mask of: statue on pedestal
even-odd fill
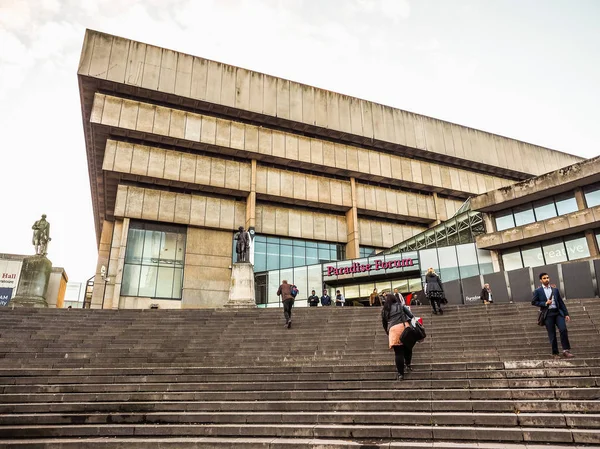
[[[243,226],[240,226],[235,236],[236,244],[237,262],[249,262],[249,258],[250,240],[249,233],[245,230]]]
[[[40,220],[36,221],[32,226],[33,232],[32,243],[34,246],[36,255],[47,256],[47,246],[49,241],[51,241],[50,234],[49,235],[50,223],[46,220],[46,216],[47,215],[43,214]]]

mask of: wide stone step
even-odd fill
[[[157,424],[123,424],[93,425],[84,424],[78,425],[0,426],[0,438],[40,438],[59,437],[130,436],[142,437],[171,436],[252,437],[323,438],[359,440],[364,439],[380,439],[385,440],[409,438],[413,440],[448,440],[557,443],[581,443],[596,444],[600,443],[600,430],[583,428],[579,429],[527,427],[444,426],[426,425],[419,426],[409,425],[398,425],[274,424]]]
[[[24,440],[6,440],[2,447],[9,449],[40,449],[41,447],[51,449],[94,449],[98,448],[107,449],[195,449],[200,448],[223,449],[365,449],[434,449],[550,449],[582,449],[591,446],[565,445],[554,443],[550,446],[546,445],[541,446],[535,443],[507,443],[499,445],[499,443],[442,441],[429,442],[425,441],[401,441],[397,438],[389,442],[384,442],[380,440],[366,439],[355,441],[332,439],[308,438],[253,438],[249,437],[231,438],[206,437],[188,438],[173,437],[153,438],[127,438],[115,437],[110,439],[102,438],[67,438]]]

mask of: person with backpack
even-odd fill
[[[411,327],[410,320],[414,318],[409,308],[404,305],[392,294],[387,294],[381,315],[383,328],[388,336],[389,348],[394,350],[395,354],[395,361],[397,372],[397,379],[400,381],[404,379],[405,363],[407,371],[412,371],[411,360],[412,362],[412,349],[404,345],[401,340],[401,336],[405,329]]]
[[[286,321],[285,326],[287,329],[291,328],[292,320],[292,310],[295,298],[299,291],[297,287],[292,284],[288,284],[287,280],[282,280],[282,283],[279,287],[277,291],[277,296],[281,296],[284,312],[284,316]]]

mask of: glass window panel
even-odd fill
[[[267,295],[269,303],[277,303],[280,301],[280,297],[277,296],[277,291],[280,285],[280,275],[279,270],[276,270],[268,272],[268,282]]]
[[[254,272],[261,272],[267,270],[267,247],[266,243],[255,241],[254,256]]]
[[[439,270],[439,265],[437,251],[434,247],[433,249],[419,250],[419,257],[421,264],[420,269],[422,274],[426,273],[429,267],[435,268],[433,269],[437,271]]]
[[[409,291],[409,284],[408,280],[395,280],[397,281],[392,281],[392,292],[394,288],[398,288],[399,292],[403,294],[408,293]]]
[[[140,229],[129,229],[128,234],[126,250],[125,262],[137,263],[141,263],[143,251],[144,243],[145,231]],[[137,281],[136,283],[136,289],[137,287]]]
[[[254,240],[255,238],[255,242],[266,243],[267,239],[267,237],[262,235],[255,235]]]
[[[321,265],[313,265],[307,267],[307,278],[308,290],[314,290],[319,298],[322,294],[323,287],[322,276],[322,272]]]
[[[176,261],[179,262],[175,264],[178,266],[183,266],[183,264],[185,253],[185,235],[183,234],[176,234],[176,250],[175,255]]]
[[[279,269],[279,244],[267,243],[267,270]]]
[[[156,290],[156,297],[165,298],[170,298],[172,294],[173,289],[173,285],[174,269],[170,267],[158,267],[158,274]]]
[[[281,284],[282,284],[283,280],[287,280],[289,284],[290,284],[294,283],[293,274],[293,269],[291,268],[286,268],[288,269],[283,269],[279,270],[279,283],[277,287]]]
[[[437,248],[439,261],[440,268],[457,268],[458,264],[455,247],[447,247],[443,248]]]
[[[303,240],[298,239],[294,239],[293,241],[293,245],[296,246],[300,246],[304,247],[306,246],[306,242]]]
[[[495,217],[496,227],[497,231],[500,231],[514,227],[515,227],[514,218],[511,211],[506,213],[498,214]]]
[[[268,245],[270,243],[275,244],[279,244],[279,240],[281,240],[277,237],[273,237],[269,236],[267,237],[267,241]]]
[[[123,272],[122,282],[121,289],[121,295],[126,296],[137,296],[140,274],[141,265],[135,265],[125,264]]]
[[[294,246],[293,249],[293,263],[295,267],[300,266],[306,265],[305,251],[305,247],[303,246]]]
[[[502,258],[505,271],[509,271],[514,270],[519,268],[523,268],[522,258],[521,257],[521,253],[519,249],[507,251],[502,252]]]
[[[413,279],[409,279],[409,285],[408,287],[410,292],[414,292],[423,290],[423,284],[421,279],[419,278],[411,278]]]
[[[533,267],[540,266],[544,265],[544,261],[543,254],[541,248],[539,244],[527,246],[521,249],[521,253],[524,267]]]
[[[362,284],[360,286],[360,296],[363,298],[369,298],[375,287],[375,284],[371,282],[372,283]]]
[[[316,248],[318,247],[317,242],[310,241],[306,241],[305,243],[307,248]]]
[[[535,217],[533,211],[532,205],[526,205],[520,207],[514,208],[513,213],[515,221],[515,226],[520,226],[528,224],[535,222]]]
[[[156,287],[158,270],[158,266],[150,266],[142,265],[141,268],[139,288],[138,296],[150,297],[154,297],[156,292]]]
[[[461,278],[469,277],[479,275],[479,269],[477,256],[475,246],[475,244],[471,243],[469,244],[456,246],[457,254],[458,255],[459,269]]]
[[[310,294],[308,289],[308,285],[307,283],[308,279],[307,274],[307,266],[295,268],[294,267],[293,282],[298,288],[299,292],[297,296],[296,299],[302,299],[306,300]]]
[[[183,276],[183,269],[181,268],[175,268],[174,271],[174,278],[173,283],[172,298],[181,299],[182,294]]]
[[[494,271],[492,259],[491,252],[487,250],[477,249],[477,253],[479,266],[480,270],[480,274],[486,274],[493,273]]]
[[[375,288],[377,288],[379,294],[380,293],[384,291],[386,292],[384,293],[391,293],[392,291],[391,286],[391,282],[389,281],[380,281],[382,282],[377,282]]]
[[[600,205],[600,187],[598,186],[594,186],[587,189],[586,188],[585,195],[586,203],[588,208],[590,207],[594,207],[598,205]]]
[[[144,247],[142,261],[143,264],[158,264],[162,235],[163,233],[159,231],[151,231],[145,230],[145,236]]]
[[[319,261],[322,262],[327,262],[332,260],[330,256],[330,251],[327,247],[327,249],[323,248],[319,248],[318,253]]]
[[[343,260],[346,258],[345,245],[337,244],[335,247],[335,255],[334,260]]]
[[[577,236],[569,238],[565,238],[565,243],[566,253],[569,260],[574,260],[583,258],[590,257],[589,247],[585,236]]]
[[[321,249],[325,249],[329,250],[330,246],[330,244],[329,243],[319,242],[318,244],[318,248]]]
[[[360,298],[360,296],[359,285],[349,285],[344,287],[344,296],[346,300],[351,299],[356,300]]]
[[[173,262],[176,258],[177,242],[177,238],[178,234],[169,232],[162,233],[162,237],[159,255],[159,263],[173,265]]]
[[[293,240],[289,239],[287,239],[281,238],[279,243],[282,245],[293,245]]]
[[[292,246],[282,245],[279,246],[280,256],[280,269],[289,268],[293,266],[292,250]]]
[[[578,210],[577,202],[575,198],[573,193],[569,193],[569,194],[562,196],[557,197],[555,202],[558,213],[558,215],[563,215],[574,212]]]
[[[564,242],[561,240],[553,240],[555,241],[543,242],[543,248],[544,256],[546,264],[550,264],[562,262],[567,261],[567,257]]]
[[[306,262],[308,265],[317,264],[319,261],[318,254],[318,250],[315,248],[311,248],[307,246],[306,249]]]
[[[540,221],[555,217],[557,214],[555,205],[553,199],[548,199],[534,203],[534,208],[536,221]]]

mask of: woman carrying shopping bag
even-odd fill
[[[389,348],[394,350],[395,354],[395,362],[397,370],[397,379],[401,381],[404,377],[405,367],[405,362],[407,371],[412,371],[411,363],[412,357],[412,345],[410,348],[402,343],[401,338],[404,330],[411,327],[410,320],[414,317],[409,308],[401,304],[397,298],[392,294],[387,294],[381,316],[382,318],[382,324],[388,336]]]

